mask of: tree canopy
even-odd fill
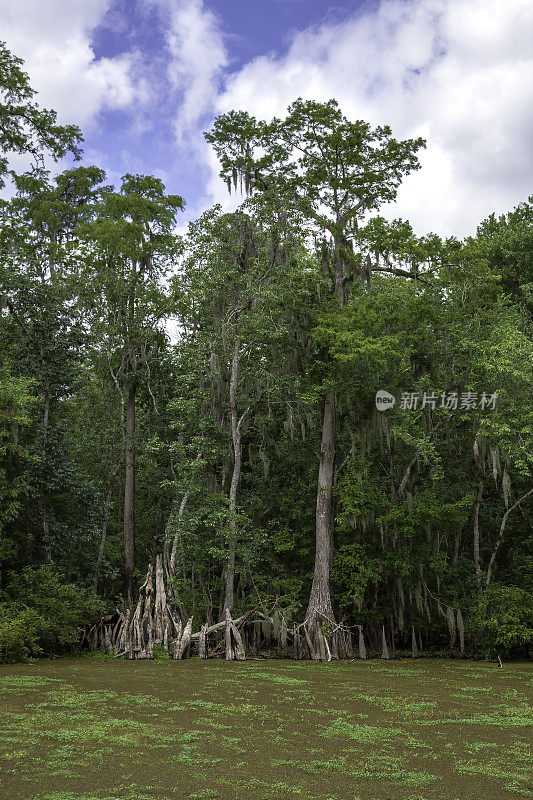
[[[191,615],[209,625],[257,608],[283,632],[305,630],[302,646],[312,657],[346,656],[345,630],[360,634],[371,652],[525,653],[533,638],[530,606],[533,521],[533,199],[480,223],[476,235],[464,239],[417,236],[407,220],[386,221],[379,209],[394,200],[402,179],[418,167],[423,140],[396,140],[390,128],[347,119],[336,102],[295,101],[282,119],[260,121],[239,110],[220,116],[206,136],[220,160],[221,174],[231,191],[243,190],[242,202],[234,213],[209,208],[181,237],[175,227],[185,201],[153,176],[126,174],[115,188],[99,167],[73,167],[51,177],[44,160],[80,155],[81,132],[37,105],[21,61],[0,44],[0,181],[11,180],[12,196],[1,201],[0,234],[0,660],[73,647],[83,626],[98,616],[133,604],[150,562],[164,575],[176,613],[184,625]],[[28,170],[16,172],[9,162],[15,153],[29,158]]]

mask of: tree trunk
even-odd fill
[[[165,529],[165,536],[163,552],[165,568],[171,577],[175,575],[176,571],[178,555],[178,548],[181,542],[181,523],[191,491],[190,486],[185,492],[182,498],[178,511],[176,528],[173,539],[171,549],[169,554],[171,529],[173,514],[173,507],[171,510]],[[196,463],[201,459],[201,451],[196,455]],[[171,471],[176,483],[176,478],[174,470]]]
[[[522,496],[509,508],[507,510],[502,519],[498,538],[488,566],[486,580],[486,586],[488,587],[491,581],[493,571],[495,567],[495,564],[498,551],[502,543],[508,518],[512,511],[516,508],[526,499],[533,494],[533,488],[529,490]]]
[[[234,600],[235,558],[237,531],[236,513],[237,503],[237,492],[240,479],[242,458],[241,441],[241,426],[242,418],[238,421],[236,398],[239,374],[239,357],[240,341],[236,339],[233,353],[229,393],[231,420],[231,426],[234,462],[229,495],[230,533],[228,544],[228,556],[224,575],[225,591],[224,602],[222,612],[225,617],[226,611],[233,612]]]
[[[358,643],[359,657],[362,659],[366,659],[367,657],[366,649],[364,639],[363,627],[360,624],[358,627]]]
[[[134,560],[135,556],[135,400],[136,388],[134,383],[129,389],[128,396],[126,416],[125,481],[124,510],[124,542],[125,564],[125,582],[126,592],[129,603],[133,604],[134,585],[133,580],[135,564]]]
[[[178,548],[180,541],[180,526],[184,511],[187,504],[190,493],[190,490],[187,490],[182,499],[178,511],[178,522],[172,545],[170,557],[168,564],[169,568],[169,573],[174,576],[176,569],[176,565],[178,552]],[[168,548],[168,544],[166,541],[165,544]]]
[[[341,636],[338,630],[334,634],[335,622],[330,591],[330,576],[332,557],[333,519],[332,498],[334,477],[336,439],[336,398],[333,390],[328,390],[324,404],[322,434],[317,493],[316,512],[316,536],[314,574],[304,628],[309,631],[317,658],[332,657],[338,658],[341,647]],[[334,269],[334,292],[339,310],[346,304],[346,297],[343,261],[341,251],[341,238],[338,233],[334,235],[333,265]],[[326,640],[326,635],[330,640],[330,648]],[[326,275],[330,269],[325,265]],[[337,225],[339,220],[337,213]]]
[[[414,658],[418,658],[419,653],[416,638],[415,629],[413,625],[412,627],[411,645],[412,651],[412,657]]]
[[[107,531],[111,509],[113,492],[116,479],[121,464],[119,463],[111,476],[108,485],[108,490],[105,502],[104,503],[104,514],[100,544],[95,569],[93,584],[93,589],[96,594],[98,584],[99,574],[104,552],[107,535]]]
[[[198,641],[198,652],[199,658],[204,659],[208,658],[207,637],[207,633],[208,625],[204,624],[201,628]]]
[[[332,554],[332,496],[334,472],[336,430],[335,419],[335,395],[331,390],[326,397],[324,407],[316,509],[316,541],[315,560],[313,582],[305,622],[313,643],[314,650],[319,653],[322,645],[321,634],[324,623],[335,624],[330,592],[330,574]]]
[[[385,628],[384,623],[382,626],[382,649],[381,658],[384,659],[388,659],[390,658],[389,651],[387,643]]]
[[[47,511],[45,486],[42,482],[39,489],[38,508],[41,522],[43,537],[43,546],[47,563],[51,563],[52,559],[49,524]],[[46,381],[46,387],[44,393],[44,402],[42,428],[38,451],[43,463],[46,457],[47,443],[50,409],[50,393],[48,387],[48,381]]]
[[[474,511],[473,549],[474,557],[474,563],[478,587],[478,591],[481,595],[482,590],[481,579],[480,550],[479,512],[484,486],[484,480],[480,478],[478,491]]]

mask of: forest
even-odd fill
[[[404,178],[419,168],[423,139],[397,140],[390,128],[347,118],[337,103],[295,99],[284,117],[263,121],[239,110],[219,116],[205,136],[220,161],[220,177],[242,202],[230,213],[214,205],[179,234],[187,198],[168,193],[160,178],[127,173],[115,187],[98,166],[81,166],[83,133],[38,104],[21,60],[0,45],[0,661],[15,662],[41,655],[53,657],[99,646],[118,655],[152,658],[165,649],[180,658],[189,651],[243,659],[247,653],[321,660],[373,656],[523,658],[532,648],[533,433],[533,197],[502,215],[480,220],[476,234],[464,239],[415,234],[408,220],[383,217]]]

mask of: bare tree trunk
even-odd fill
[[[223,610],[224,616],[228,610],[232,614],[234,605],[235,558],[237,531],[237,523],[235,518],[237,503],[237,493],[240,479],[242,459],[241,440],[241,425],[243,417],[239,420],[237,414],[236,396],[239,376],[239,360],[240,342],[237,337],[234,345],[229,392],[232,440],[234,459],[234,463],[229,495],[230,535],[228,546],[228,556],[224,575],[225,591]]]
[[[366,659],[367,657],[366,649],[364,639],[363,627],[360,624],[358,627],[358,643],[359,657],[362,659]]]
[[[95,570],[93,584],[93,590],[96,594],[98,583],[99,573],[103,558],[106,540],[112,500],[113,491],[117,475],[121,464],[119,463],[111,476],[109,480],[107,496],[104,505],[104,513],[100,543]]]
[[[482,590],[481,581],[480,548],[479,514],[479,512],[484,486],[484,479],[480,479],[479,484],[478,492],[474,509],[474,527],[473,534],[474,538],[473,542],[474,562],[477,582],[478,584],[478,591],[480,594]]]
[[[305,622],[311,636],[315,651],[320,652],[321,639],[320,635],[322,623],[335,623],[331,600],[330,587],[330,573],[332,553],[332,497],[334,470],[336,434],[335,411],[335,394],[330,390],[326,397],[324,407],[316,509],[316,541],[315,560],[313,582]]]
[[[389,651],[387,643],[385,628],[385,626],[383,623],[382,628],[382,649],[381,658],[384,659],[388,659],[390,658]]]
[[[125,583],[127,596],[129,603],[133,603],[134,586],[133,581],[135,559],[135,401],[136,387],[133,383],[129,388],[126,413],[125,482],[124,507],[124,542],[125,564]]]
[[[183,497],[178,510],[178,527],[174,535],[172,547],[169,562],[169,571],[171,575],[175,574],[176,565],[178,550],[180,539],[180,531],[179,526],[189,498],[190,490],[187,490]]]
[[[39,491],[38,507],[43,533],[43,544],[45,552],[45,558],[48,563],[52,563],[52,558],[50,536],[50,530],[47,511],[45,491],[44,484],[41,484]],[[50,394],[48,388],[48,383],[46,383],[46,388],[44,392],[44,402],[42,428],[39,447],[39,455],[44,463],[46,455],[49,422],[50,406]]]
[[[333,517],[332,499],[334,478],[336,441],[336,398],[333,390],[329,390],[325,398],[323,416],[321,447],[318,478],[315,527],[316,531],[315,558],[313,581],[303,630],[308,630],[312,641],[312,646],[317,658],[334,657],[338,659],[340,648],[340,632],[332,633],[336,630],[330,590],[330,576],[332,557]],[[335,233],[333,258],[334,278],[334,291],[339,309],[346,304],[346,285],[341,248],[341,237]],[[331,649],[326,640],[326,635],[330,637]],[[337,212],[337,224],[340,221]],[[326,265],[326,274],[330,270]]]
[[[533,494],[533,487],[521,497],[507,510],[502,519],[498,538],[488,566],[486,580],[486,586],[488,587],[491,580],[498,551],[502,543],[508,517],[515,508],[519,507],[522,502],[531,495]]]
[[[413,624],[412,629],[411,645],[412,651],[412,657],[414,658],[418,658],[419,653],[416,638],[415,629]]]

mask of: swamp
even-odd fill
[[[502,800],[532,796],[530,748],[531,739],[533,671],[529,663],[504,664],[443,660],[330,662],[186,660],[123,661],[91,657],[0,668],[0,797],[4,800],[147,800],[291,800]]]

